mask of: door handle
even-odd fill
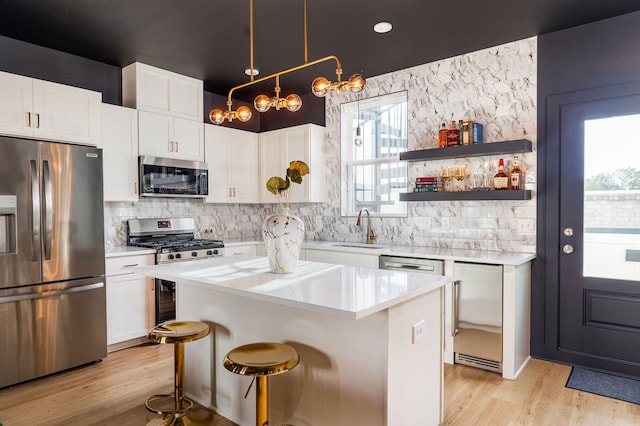
[[[51,257],[51,252],[53,228],[53,217],[51,180],[48,160],[43,160],[43,172],[44,194],[44,203],[43,207],[44,211],[45,227],[44,249],[45,259],[50,261]]]
[[[574,249],[573,245],[569,244],[567,244],[562,247],[562,251],[566,254],[572,254],[574,250]]]
[[[453,338],[459,333],[458,326],[458,306],[459,290],[459,286],[461,282],[460,280],[453,281],[453,285],[452,292],[453,290],[452,305],[452,332],[451,334]]]
[[[31,240],[32,262],[38,262],[39,249],[38,238],[40,234],[40,201],[39,186],[37,170],[37,165],[35,160],[30,160],[31,185],[31,216],[32,214],[31,220],[32,242]]]

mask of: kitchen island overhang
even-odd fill
[[[301,261],[295,274],[270,274],[267,258],[239,256],[203,261],[135,268],[138,273],[177,282],[177,319],[206,321],[213,328],[211,337],[186,345],[186,394],[240,425],[253,423],[255,408],[251,399],[242,399],[250,380],[225,372],[221,363],[225,354],[236,346],[257,341],[285,342],[298,350],[302,362],[298,367],[285,375],[272,378],[271,401],[271,418],[273,423],[352,425],[356,424],[379,425],[437,425],[442,419],[443,402],[442,331],[442,287],[451,280],[447,277]],[[425,335],[416,336],[413,328],[423,320]]]

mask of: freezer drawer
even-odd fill
[[[453,322],[453,345],[455,362],[502,373],[502,284],[503,269],[502,265],[492,265],[454,262],[454,280],[452,304]]]
[[[81,280],[82,281],[32,286],[11,291],[7,290],[0,291],[0,322],[3,326],[0,333],[0,388],[91,362],[106,357],[106,301],[104,279]]]

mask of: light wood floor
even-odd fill
[[[171,345],[144,345],[111,353],[104,361],[28,383],[0,390],[0,422],[5,426],[29,426],[48,425],[83,426],[100,425],[139,426],[154,418],[143,406],[146,396],[156,393],[169,393],[172,389],[173,350]],[[564,387],[571,367],[539,360],[532,360],[516,381],[504,380],[498,374],[463,366],[445,365],[445,425],[533,425],[537,426],[556,425],[640,425],[640,406],[573,390]],[[214,422],[216,426],[232,426],[231,422],[216,415]]]

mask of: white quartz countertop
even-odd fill
[[[386,309],[439,288],[451,281],[449,277],[398,271],[372,269],[314,262],[298,261],[297,272],[290,274],[277,274],[269,272],[268,259],[264,257],[246,256],[234,256],[221,258],[138,267],[134,269],[137,273],[176,282],[178,286],[188,284],[273,303],[277,303],[302,309],[356,320]]]
[[[368,244],[352,242],[326,241],[304,241],[302,248],[309,249],[337,251],[348,253],[355,253],[377,255],[387,255],[405,257],[460,261],[493,264],[513,265],[517,266],[528,262],[536,258],[536,253],[521,253],[464,249],[438,248],[419,246],[384,244]],[[263,241],[239,241],[224,242],[227,246],[253,244],[263,244]]]

